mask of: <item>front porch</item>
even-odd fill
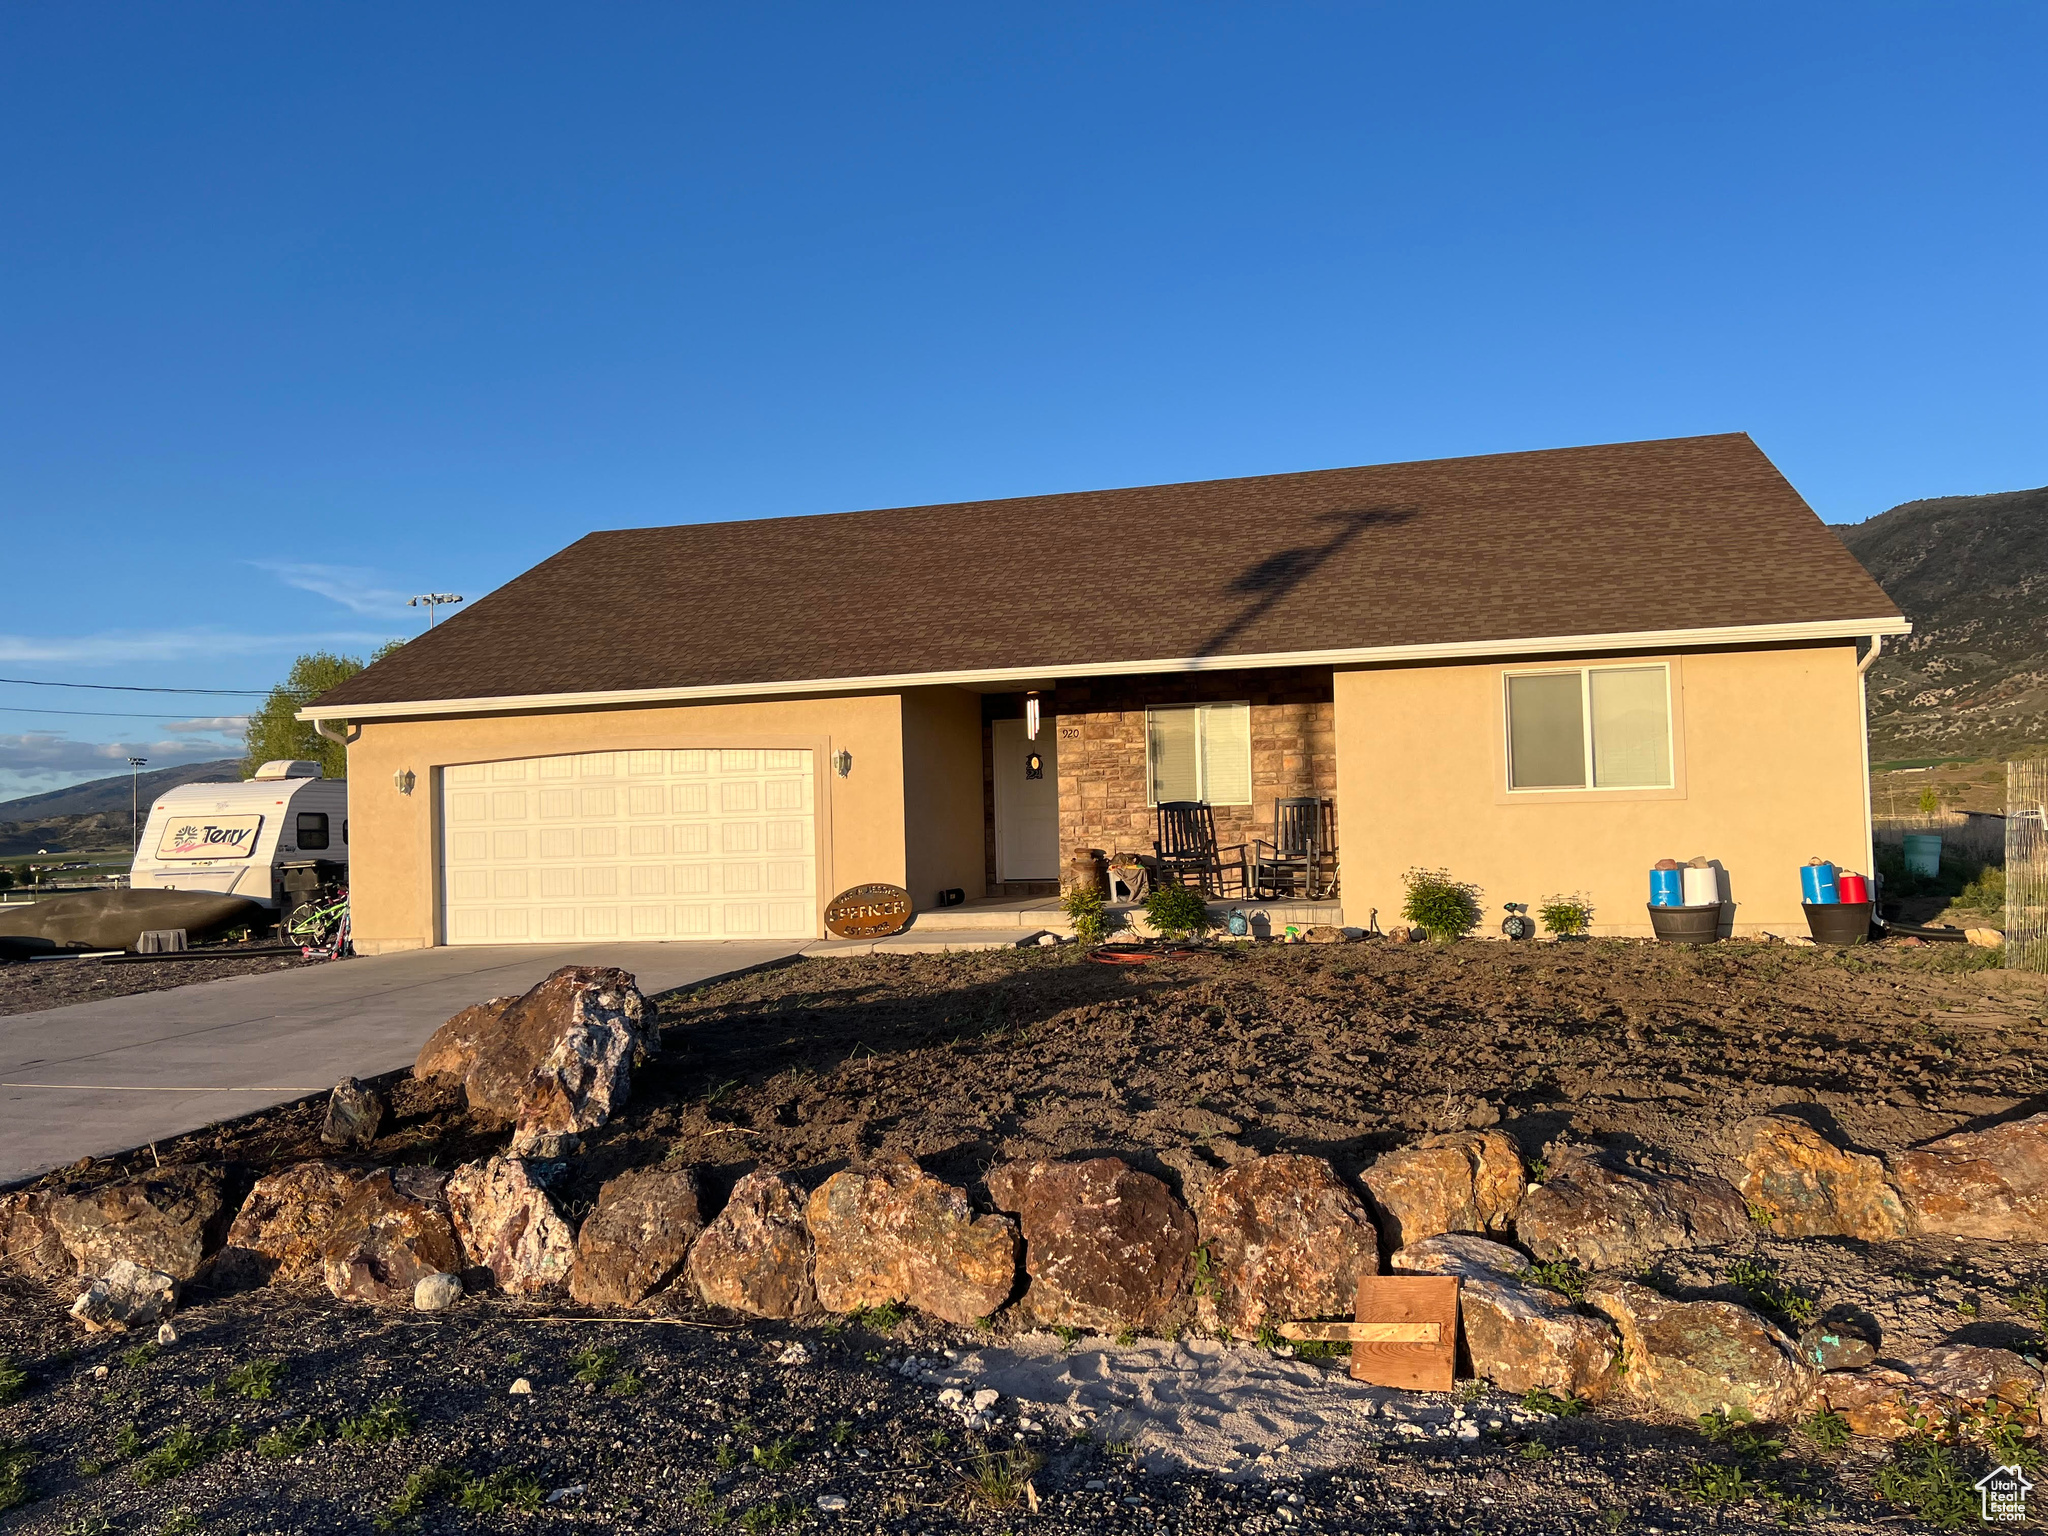
[[[919,911],[908,933],[1042,931],[1069,937],[1074,930],[1055,895],[1023,897],[992,896],[951,907]],[[1315,925],[1344,926],[1346,921],[1341,900],[1260,902],[1232,898],[1208,901],[1209,914],[1219,930],[1225,926],[1233,910],[1243,910],[1257,937],[1282,936],[1289,926],[1304,930]],[[1127,903],[1112,905],[1108,910],[1124,923],[1143,931],[1144,908]],[[1363,913],[1355,925],[1365,926]]]
[[[1309,797],[1323,802],[1326,846],[1321,878],[1330,901],[1286,903],[1316,913],[1307,922],[1335,922],[1339,852],[1334,682],[1331,668],[1305,667],[1100,679],[1058,684],[1040,691],[1041,725],[1035,740],[1024,733],[1028,694],[989,694],[983,700],[982,742],[986,895],[994,901],[1040,901],[1053,915],[1066,863],[1076,849],[1098,849],[1110,856],[1153,854],[1158,802],[1200,800],[1212,809],[1218,846],[1228,862],[1234,848],[1273,838],[1276,801]],[[1255,900],[1237,895],[1233,881],[1224,910]]]

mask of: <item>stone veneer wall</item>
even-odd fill
[[[1225,849],[1271,833],[1275,799],[1314,794],[1332,801],[1331,819],[1334,832],[1337,773],[1332,672],[1326,667],[1088,681],[1059,686],[1044,705],[1057,740],[1062,860],[1078,847],[1151,853],[1155,818],[1146,798],[1146,710],[1152,706],[1247,700],[1252,704],[1251,732],[1253,803],[1250,807],[1214,807],[1219,844]],[[1021,696],[1004,714],[1022,714]]]

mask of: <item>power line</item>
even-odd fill
[[[0,706],[0,711],[71,716],[157,720],[169,720],[185,718],[185,712],[170,712],[153,714],[118,712],[80,711],[30,706]]]
[[[112,691],[134,691],[163,693],[265,697],[272,690],[243,690],[235,689],[163,687],[136,685],[111,685],[0,678],[0,684]]]

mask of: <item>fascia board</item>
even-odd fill
[[[908,687],[1016,683],[1042,686],[1044,679],[1222,671],[1288,666],[1346,666],[1618,650],[1659,650],[1905,635],[1912,624],[1901,616],[1564,636],[1518,637],[1486,641],[1228,655],[763,682],[308,707],[295,713],[299,721],[347,721],[666,703],[803,694],[889,691]]]

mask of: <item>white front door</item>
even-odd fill
[[[452,945],[554,942],[585,939],[649,940],[811,937],[817,926],[813,766],[809,750],[744,748],[599,752],[449,766],[442,773],[444,942]]]
[[[1057,775],[1055,732],[1050,719],[1043,724],[1037,741],[1028,740],[1023,720],[999,720],[992,723],[998,881],[1054,881],[1060,877]]]

